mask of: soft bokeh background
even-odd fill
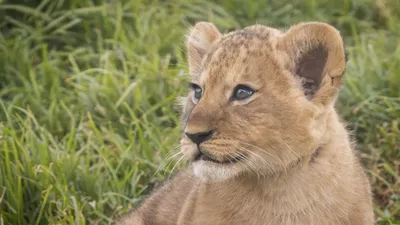
[[[217,1],[115,0],[0,0],[0,224],[109,224],[113,219],[137,205],[155,184],[169,176],[175,162],[166,160],[166,155],[179,144],[178,109],[174,106],[176,97],[185,94],[187,68],[184,45],[184,37],[190,25],[199,20],[213,21],[223,32],[256,23],[287,29],[292,23],[315,20],[327,22],[339,28],[345,38],[346,47],[350,54],[345,83],[337,107],[340,114],[347,122],[358,144],[365,167],[373,186],[378,224],[400,224],[400,0],[260,0],[254,1],[226,0]]]

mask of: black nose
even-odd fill
[[[184,133],[188,136],[191,141],[198,145],[207,140],[211,138],[213,131],[209,130],[211,131],[204,132],[192,133]]]

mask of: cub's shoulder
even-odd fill
[[[151,195],[145,199],[143,201],[139,206],[128,213],[122,216],[117,220],[116,225],[137,225],[158,224],[162,224],[161,221],[177,221],[177,212],[179,212],[189,193],[195,184],[196,180],[190,168],[187,168],[171,176],[171,178],[159,185],[153,190]]]

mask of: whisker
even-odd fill
[[[282,139],[281,138],[282,141],[293,154],[298,158],[300,158],[300,157],[287,143]]]
[[[154,174],[152,175],[154,176],[159,172],[162,170],[163,170],[169,166],[172,162],[172,159],[176,157],[180,154],[182,154],[181,150],[179,148],[181,147],[181,144],[180,144],[174,148],[167,153],[166,155],[166,159],[164,159],[158,167]],[[175,151],[179,149],[180,150],[176,152]]]
[[[172,154],[171,152],[170,156],[168,156],[165,160],[169,161],[170,160],[174,158],[183,152],[179,151],[177,151],[176,153],[172,155]],[[171,151],[174,151],[180,147],[182,146],[180,145],[173,150]]]
[[[164,176],[166,171],[166,170],[171,164],[171,163],[175,162],[172,160],[171,159],[165,167],[164,170]],[[178,152],[178,156],[180,154],[182,154],[182,152]],[[181,156],[178,160],[182,157],[184,156]]]
[[[257,158],[261,159],[262,163],[263,161],[265,165],[269,168],[271,168],[270,164],[266,161],[260,156],[254,153],[248,149],[241,147],[239,147],[243,150],[247,151],[248,154],[252,155]],[[260,174],[265,174],[260,171],[263,171],[263,167],[256,162],[258,161],[253,161],[245,160],[252,164],[254,164],[253,167],[256,168],[257,175],[259,178]]]
[[[277,170],[274,168],[277,167],[270,162],[269,162],[263,157],[255,152],[241,146],[236,146],[234,143],[233,145],[237,148],[243,150],[257,159],[259,160],[251,163],[255,164],[255,168],[256,166],[261,171],[263,170],[261,165],[259,165],[259,163],[263,163],[264,165],[268,167],[268,168],[271,172],[273,176],[277,176]],[[260,150],[260,152],[269,156],[272,156],[278,163],[277,165],[281,170],[286,171],[286,168],[284,164],[281,159],[274,155],[266,151],[266,150],[248,143],[241,142],[241,144],[244,144],[255,148],[259,150]],[[263,173],[262,174],[265,178],[266,174]]]
[[[172,175],[175,169],[179,164],[183,162],[183,159],[187,158],[186,157],[186,155],[182,155],[179,159],[175,164],[171,171],[170,172],[170,176],[169,177]]]
[[[254,171],[257,175],[259,178],[259,172],[261,168],[257,169],[257,165],[252,165],[255,163],[253,163],[246,158],[243,154],[239,152],[240,153],[234,153],[235,155],[235,157],[239,157],[241,160],[249,169]],[[250,152],[249,150],[236,145],[232,143],[232,145],[238,149],[248,151],[246,152]]]
[[[266,165],[274,177],[277,173],[276,170],[274,166],[271,165],[273,164],[268,163],[263,157],[258,154],[254,152],[250,152],[250,154],[259,159],[262,164],[263,162],[265,166]],[[282,164],[277,164],[281,167],[282,167]]]
[[[286,171],[286,167],[282,160],[283,159],[281,159],[277,156],[267,151],[266,150],[254,145],[248,143],[242,142],[242,144],[248,145],[253,147],[260,151],[260,152],[265,154],[269,156],[274,158],[278,164],[278,165],[282,170]],[[270,166],[271,170],[275,167]],[[265,160],[264,158],[260,156],[260,158]],[[272,150],[276,150],[274,149],[271,147]]]
[[[277,160],[281,161],[281,159],[275,155],[267,151],[266,150],[254,145],[244,142],[239,142],[242,144],[250,146],[257,149],[258,150],[259,150],[267,154]],[[271,149],[273,149],[272,147]]]
[[[257,176],[259,179],[260,177],[261,172],[260,174],[261,169],[258,165],[253,162],[248,160],[248,159],[243,156],[244,159],[243,159],[246,165],[248,165],[249,168],[254,171],[254,172]]]

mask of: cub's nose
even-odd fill
[[[185,133],[191,141],[198,145],[199,145],[203,142],[211,138],[213,131],[212,130],[205,132],[189,133],[187,132]]]

